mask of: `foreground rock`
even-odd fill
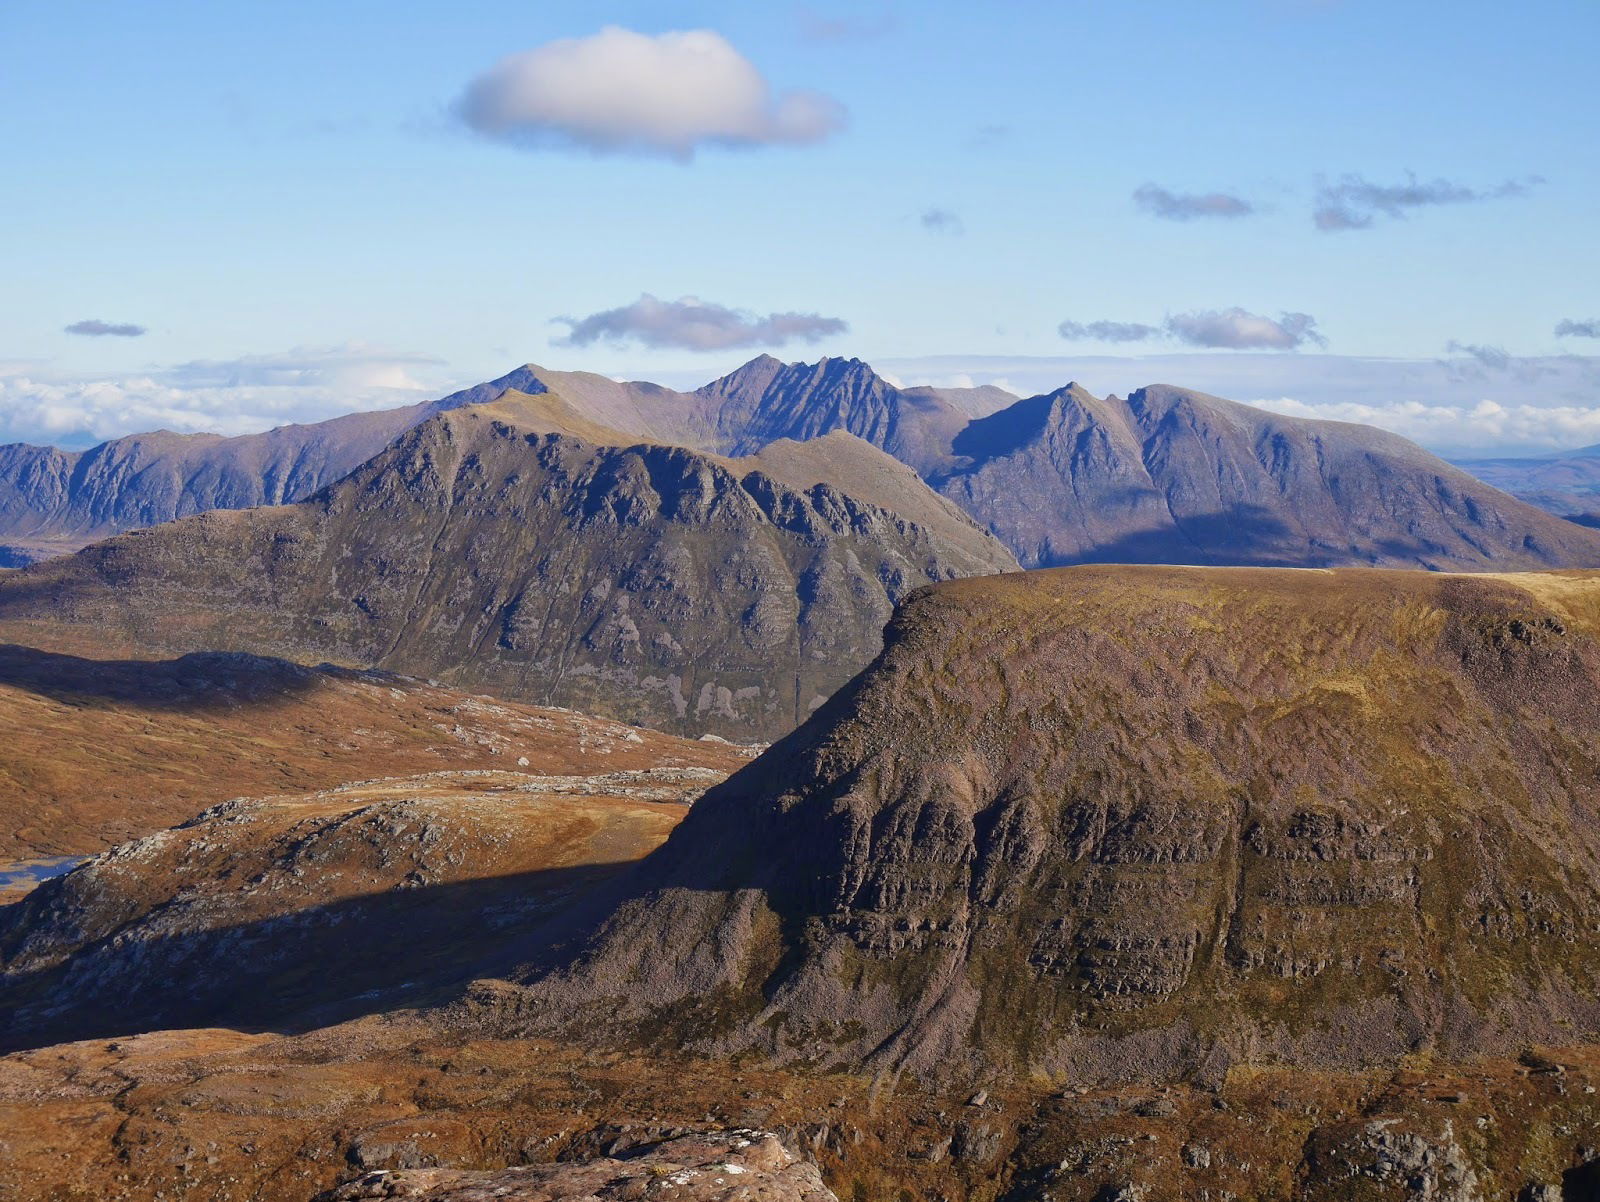
[[[1127,1084],[1058,1092],[1035,1080],[996,1084],[980,1107],[970,1091],[942,1092],[854,1075],[779,1071],[759,1064],[603,1052],[539,1040],[485,1040],[394,1015],[287,1038],[215,1030],[177,1031],[51,1047],[0,1058],[0,1197],[299,1202],[375,1172],[439,1170],[493,1178],[509,1167],[627,1158],[655,1143],[693,1133],[752,1127],[780,1133],[788,1146],[815,1160],[836,1196],[861,1202],[946,1199],[970,1202],[1091,1202],[1121,1196],[1160,1202],[1252,1198],[1321,1202],[1399,1202],[1592,1198],[1600,1177],[1600,1051],[1593,1047],[1545,1048],[1525,1059],[1478,1058],[1354,1074],[1293,1070],[1236,1070],[1215,1088]]]
[[[786,1148],[777,1134],[743,1130],[682,1136],[638,1151],[624,1159],[607,1157],[582,1163],[514,1167],[490,1173],[443,1170],[381,1170],[318,1196],[318,1202],[362,1202],[373,1199],[414,1199],[418,1202],[489,1202],[492,1198],[526,1202],[592,1202],[659,1199],[675,1202],[837,1202],[834,1194],[825,1187],[815,1165]]]
[[[815,1066],[872,1066],[958,1082],[1033,1075],[1062,1083],[1221,1078],[1231,1065],[1374,1066],[1412,1055],[1513,1053],[1527,1041],[1587,1039],[1600,1031],[1600,575],[1579,573],[1494,577],[1356,571],[1083,568],[960,582],[919,593],[899,611],[882,658],[805,727],[707,797],[597,917],[581,957],[524,974],[528,989],[485,992],[484,1013],[509,1027],[725,1052],[750,1051]]]
[[[438,991],[511,961],[527,934],[662,842],[695,797],[726,774],[714,767],[666,767],[586,776],[542,776],[503,772],[438,773],[416,778],[359,783],[316,794],[236,800],[214,807],[182,826],[117,847],[40,886],[20,902],[0,910],[0,1009],[8,1014],[0,1048],[168,1027],[231,1023],[282,1029],[438,998]]]
[[[0,621],[20,639],[55,649],[89,631],[104,644],[149,654],[222,649],[393,670],[539,704],[560,705],[682,734],[761,740],[785,733],[873,658],[894,603],[927,582],[1016,568],[1015,558],[902,465],[857,439],[841,434],[826,449],[772,446],[752,460],[730,461],[676,447],[640,443],[582,419],[555,396],[513,396],[436,415],[341,482],[298,505],[203,515],[113,539],[72,556],[0,575]]]

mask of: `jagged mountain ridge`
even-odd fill
[[[865,1065],[937,1079],[1218,1080],[1230,1064],[1363,1068],[1425,1049],[1444,1057],[1514,1053],[1529,1042],[1587,1040],[1600,1030],[1600,837],[1600,574],[1484,575],[1181,568],[1083,567],[950,583],[917,593],[898,612],[880,660],[803,727],[700,801],[670,840],[549,967],[528,971],[523,993],[495,1002],[511,1027],[729,1053],[748,1050],[820,1067]]]
[[[1092,562],[1418,567],[1436,570],[1530,570],[1567,566],[1600,566],[1600,538],[1487,485],[1401,437],[1372,427],[1287,417],[1181,388],[1155,384],[1120,397],[1096,398],[1074,383],[1045,395],[1015,400],[995,390],[900,389],[857,359],[824,359],[815,364],[786,364],[765,355],[692,393],[535,368],[535,374],[606,424],[638,434],[726,454],[745,454],[776,438],[811,439],[829,431],[846,430],[905,462],[1006,544],[1026,568]]]
[[[962,575],[1015,569],[1010,553],[896,462],[859,440],[835,434],[825,454],[779,442],[749,460],[729,460],[680,447],[636,442],[589,422],[558,397],[509,394],[497,402],[451,409],[416,427],[347,478],[296,505],[209,513],[133,533],[0,577],[0,621],[43,646],[85,628],[143,653],[228,649],[393,670],[545,704],[562,705],[674,732],[759,740],[785,733],[876,655],[893,603],[920,584]]]

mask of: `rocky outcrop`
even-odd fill
[[[874,1065],[942,1079],[1029,1075],[1062,1082],[1219,1077],[1233,1063],[1352,1067],[1389,1063],[1415,1051],[1457,1056],[1600,1034],[1600,825],[1600,576],[1582,573],[1472,577],[1367,571],[1082,568],[953,583],[916,594],[898,612],[881,659],[805,726],[702,800],[664,848],[597,917],[576,960],[529,972],[508,1021],[563,1026],[574,1013],[617,1015],[585,1033],[726,1052],[746,1049],[812,1065]]]
[[[741,1130],[681,1136],[637,1151],[623,1158],[605,1157],[585,1162],[513,1167],[497,1171],[427,1170],[380,1170],[318,1196],[318,1202],[362,1202],[373,1199],[413,1199],[419,1202],[488,1202],[493,1198],[520,1202],[644,1202],[651,1199],[675,1202],[838,1202],[825,1186],[815,1165],[784,1146],[782,1139],[770,1132]]]
[[[319,793],[233,800],[213,807],[182,825],[116,847],[41,885],[21,901],[0,909],[0,1007],[8,1017],[0,1048],[174,1026],[286,1023],[417,1003],[434,991],[504,963],[517,939],[659,844],[695,798],[726,775],[714,767],[660,767],[577,776],[536,774],[529,770],[461,772],[352,783]]]
[[[0,577],[0,623],[27,623],[29,639],[49,640],[91,627],[102,640],[148,651],[245,650],[296,660],[381,668],[668,730],[758,741],[787,732],[874,657],[894,602],[927,582],[1015,567],[1015,561],[997,542],[879,451],[841,435],[825,458],[785,460],[782,444],[753,459],[730,461],[678,447],[637,442],[578,419],[555,397],[512,397],[435,416],[338,484],[296,506],[207,514],[128,535]]]

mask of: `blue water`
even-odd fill
[[[29,890],[46,880],[65,874],[87,857],[53,857],[10,863],[0,863],[0,891],[12,891]]]

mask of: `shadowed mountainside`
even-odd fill
[[[895,601],[928,581],[1015,568],[1015,561],[999,544],[893,460],[857,439],[835,434],[826,448],[773,444],[751,459],[731,461],[673,446],[635,443],[576,414],[559,397],[513,395],[435,416],[345,479],[300,505],[206,514],[127,535],[0,577],[0,620],[19,640],[49,647],[83,629],[145,653],[221,649],[395,670],[533,702],[560,705],[671,731],[761,740],[788,731],[873,657]]]
[[[519,992],[484,994],[503,1030],[549,1030],[726,1052],[753,1050],[807,1065],[872,1065],[942,1079],[1031,1076],[1061,1082],[1219,1077],[1232,1063],[1373,1066],[1426,1049],[1444,1057],[1513,1051],[1530,1041],[1591,1038],[1600,1030],[1600,794],[1600,575],[1455,576],[1392,572],[1087,567],[951,583],[915,594],[898,612],[880,660],[798,731],[706,797],[620,896],[608,898],[581,950]]]

